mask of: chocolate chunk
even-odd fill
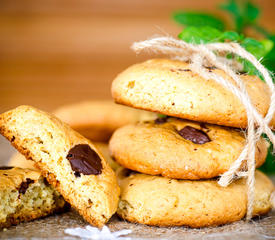
[[[218,69],[216,67],[212,66],[205,66],[205,68],[207,68],[209,70],[213,70]]]
[[[211,140],[207,134],[203,131],[192,127],[190,126],[185,126],[184,128],[179,131],[178,130],[179,135],[183,137],[184,139],[189,140],[196,144],[203,144],[211,141]]]
[[[155,124],[162,124],[167,122],[168,118],[168,116],[164,116],[166,117],[161,117],[160,119],[160,117],[156,119],[155,120]]]
[[[176,70],[180,71],[184,71],[187,72],[192,70],[190,69],[182,69],[180,68]]]
[[[24,194],[25,194],[26,191],[31,183],[34,183],[34,180],[31,180],[29,177],[28,179],[27,177],[26,182],[22,182],[19,189],[19,193]]]
[[[84,174],[85,175],[98,175],[102,173],[102,165],[101,160],[97,153],[92,149],[91,149],[89,145],[85,144],[79,144],[70,149],[70,150],[66,158],[68,159],[74,172],[76,177],[80,177],[80,173]]]
[[[50,186],[50,185],[47,179],[45,178],[43,178],[43,181],[46,186]]]
[[[15,168],[11,166],[2,166],[1,165],[0,170],[9,170]]]

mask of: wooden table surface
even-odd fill
[[[171,20],[171,13],[179,9],[199,9],[217,13],[220,17],[227,18],[221,11],[216,10],[216,6],[224,1],[212,0],[197,0],[193,1],[181,0],[134,0],[130,1],[122,0],[113,1],[101,0],[62,0],[58,1],[52,0],[12,0],[1,0],[0,11],[0,112],[21,104],[30,104],[46,110],[51,110],[62,104],[88,99],[101,99],[110,98],[110,84],[114,77],[121,71],[130,65],[150,57],[145,55],[137,56],[129,48],[132,42],[145,39],[156,34],[169,34],[175,37],[182,28]],[[275,15],[274,10],[274,0],[258,0],[257,3],[262,7],[263,11],[261,22],[268,28],[274,30]]]

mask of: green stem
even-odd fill
[[[253,28],[264,36],[264,37],[269,38],[270,38],[271,34],[264,28],[256,24],[251,25],[252,29]]]

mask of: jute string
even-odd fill
[[[255,189],[255,151],[257,142],[264,132],[275,147],[275,136],[269,126],[268,126],[275,112],[275,87],[269,73],[259,61],[251,54],[244,49],[237,43],[214,43],[195,45],[181,40],[177,40],[171,37],[158,37],[151,39],[133,43],[132,48],[137,54],[144,50],[149,50],[153,52],[168,55],[173,59],[190,62],[190,69],[197,74],[207,80],[211,79],[216,81],[234,94],[238,98],[245,108],[247,115],[247,126],[246,143],[240,155],[230,167],[228,171],[222,174],[218,182],[221,186],[226,187],[232,182],[235,177],[247,177],[247,210],[246,219],[249,220],[252,218]],[[229,53],[233,54],[247,60],[252,63],[261,74],[269,88],[271,94],[270,101],[270,105],[267,113],[265,117],[258,113],[257,109],[252,104],[244,83],[240,77],[239,72],[242,67],[237,61],[227,59],[225,55]],[[222,70],[233,79],[234,83],[213,72],[207,70],[204,66],[212,66]],[[247,165],[247,170],[242,170],[241,167],[245,161]]]

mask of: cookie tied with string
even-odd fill
[[[169,37],[157,37],[147,40],[133,43],[132,48],[136,53],[146,50],[156,53],[160,53],[180,61],[170,60],[153,60],[131,67],[118,76],[113,83],[112,88],[113,97],[118,102],[132,106],[158,112],[177,117],[222,125],[247,129],[246,144],[238,157],[231,165],[228,171],[223,174],[217,183],[221,186],[226,187],[233,181],[236,175],[247,177],[247,209],[246,220],[252,219],[255,195],[255,163],[256,143],[264,132],[274,146],[275,144],[275,136],[269,125],[274,126],[275,102],[275,86],[268,70],[250,53],[235,42],[225,43],[192,44]],[[240,57],[251,63],[262,77],[266,85],[259,78],[240,75],[239,67],[236,67],[236,57]],[[247,165],[247,171],[242,171],[241,166],[245,161]],[[229,61],[226,56],[229,52],[235,57]]]
[[[119,205],[117,212],[120,217],[131,222],[157,226],[187,226],[197,228],[211,226],[216,226],[229,223],[240,220],[245,216],[247,200],[246,189],[246,184],[244,179],[239,179],[226,188],[219,186],[214,179],[197,181],[171,179],[158,176],[152,176],[135,172],[129,172],[129,170],[123,168],[118,170],[118,177],[121,190],[121,195]],[[271,198],[274,186],[269,178],[259,171],[255,172],[255,198],[252,216],[258,216],[266,214],[272,208],[272,202]]]
[[[113,134],[109,144],[110,152],[113,158],[121,165],[131,170],[151,175],[159,175],[170,178],[196,180],[201,179],[207,179],[219,176],[227,171],[240,154],[246,142],[244,134],[241,130],[209,124],[205,124],[181,119],[171,118],[162,119],[162,123],[158,119],[154,121],[141,122],[134,124],[130,124],[119,129]],[[262,138],[256,143],[255,161],[257,167],[260,167],[266,159],[268,142]],[[241,167],[244,172],[247,168],[245,161]]]
[[[124,104],[136,108],[143,109],[167,115],[197,121],[233,127],[242,128],[247,128],[247,114],[245,108],[238,98],[229,90],[222,86],[214,80],[206,80],[191,70],[189,63],[168,59],[152,59],[147,61],[131,66],[116,77],[112,84],[112,96],[117,103]],[[257,77],[243,74],[240,77],[244,83],[252,103],[261,115],[265,116],[268,110],[270,102],[270,92],[267,85]],[[233,83],[233,81],[224,71],[214,68],[206,68],[206,71],[217,74]],[[270,124],[274,129],[275,125],[275,116]]]

